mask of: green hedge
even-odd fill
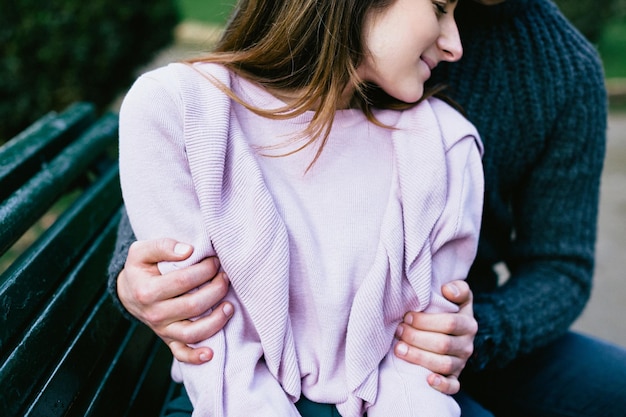
[[[135,70],[150,59],[156,51],[172,41],[173,29],[179,18],[175,0],[142,1],[138,0],[53,0],[49,1],[31,0],[2,0],[0,7],[0,143],[7,140],[37,118],[51,110],[61,110],[75,100],[85,100],[92,101],[103,108],[115,98],[135,78]]]

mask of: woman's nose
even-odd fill
[[[451,15],[449,19],[444,19],[442,23],[441,33],[438,39],[437,44],[440,49],[443,53],[443,61],[453,62],[457,61],[462,58],[463,50],[459,33],[458,28],[454,19]]]

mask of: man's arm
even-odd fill
[[[115,252],[109,266],[108,288],[112,298],[126,315],[140,320],[155,332],[168,346],[178,360],[191,363],[202,363],[211,359],[214,353],[208,348],[194,349],[188,346],[210,337],[222,329],[234,312],[231,303],[219,303],[227,293],[229,284],[225,273],[219,271],[219,262],[216,257],[206,259],[195,265],[161,275],[157,265],[160,261],[181,261],[188,258],[194,250],[191,246],[168,239],[160,239],[136,242],[125,211],[119,226]],[[195,321],[190,321],[189,318],[198,316],[213,308],[211,313]],[[195,287],[199,290],[191,292]]]

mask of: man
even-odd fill
[[[459,374],[463,386],[457,397],[465,416],[626,416],[621,398],[626,390],[626,350],[567,331],[589,299],[593,271],[599,185],[605,149],[607,108],[602,66],[594,48],[571,26],[550,0],[461,1],[456,13],[465,53],[460,62],[435,68],[432,81],[447,83],[446,94],[463,107],[468,118],[477,126],[485,145],[484,166],[486,182],[484,215],[479,253],[467,280],[473,291],[474,301],[465,282],[456,282],[443,290],[446,296],[461,306],[460,314],[407,314],[397,333],[399,340],[396,355],[434,371],[428,381],[439,391],[451,394],[459,392]],[[118,256],[112,261],[110,287],[130,313],[149,325],[168,345],[178,359],[195,363],[210,359],[211,351],[190,349],[186,344],[207,338],[222,327],[233,312],[222,303],[209,316],[194,322],[186,321],[219,303],[228,285],[222,273],[197,292],[185,294],[214,276],[217,265],[213,259],[157,279],[156,261],[183,259],[192,249],[168,239],[133,245],[124,269],[116,280],[133,237],[128,224],[120,226]],[[508,269],[508,277],[495,272]]]

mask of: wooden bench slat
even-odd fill
[[[34,174],[42,164],[49,160],[88,126],[95,121],[95,106],[90,103],[76,103],[59,115],[54,112],[45,115],[24,131],[13,138],[0,148],[0,200],[7,197],[17,189],[16,187]]]
[[[155,416],[160,415],[160,411],[171,399],[171,387],[175,384],[170,377],[170,365],[172,361],[172,354],[166,345],[159,339],[155,337],[155,346],[145,366],[144,372],[140,380],[136,386],[131,401],[131,406],[128,416],[150,415]]]
[[[100,293],[101,297],[90,314],[69,344],[62,353],[58,362],[50,375],[41,385],[28,409],[24,411],[23,416],[66,416],[70,409],[74,407],[76,400],[86,389],[91,379],[100,377],[99,367],[111,360],[110,348],[105,341],[111,340],[113,335],[118,334],[128,327],[128,323],[121,316],[104,293]]]
[[[51,205],[61,195],[67,190],[69,186],[94,160],[98,156],[117,140],[117,120],[115,116],[109,115],[104,117],[94,126],[69,145],[39,172],[3,202],[0,206],[0,253],[4,253]]]
[[[117,166],[113,166],[77,200],[59,218],[22,256],[18,258],[2,276],[0,283],[0,294],[5,312],[0,318],[0,352],[4,351],[14,340],[17,334],[27,326],[27,322],[63,276],[84,250],[86,244],[102,232],[102,225],[114,214],[121,203]]]
[[[113,415],[122,416],[157,415],[162,406],[170,380],[167,363],[160,362],[154,375],[151,388],[144,385],[143,389],[148,389],[150,393],[144,393],[142,403],[135,394],[136,388],[145,384],[146,371],[157,355],[161,361],[164,357],[162,349],[165,345],[150,331],[142,325],[135,325],[130,330],[124,344],[118,349],[116,357],[112,360],[105,376],[95,381],[95,391],[84,397],[89,402],[84,409],[78,405],[71,415],[77,417],[103,417]]]
[[[98,237],[86,255],[59,288],[49,299],[44,308],[26,330],[7,359],[0,368],[0,386],[6,387],[3,391],[1,398],[0,409],[5,408],[9,410],[24,396],[32,394],[41,388],[41,379],[53,369],[58,359],[63,357],[77,328],[84,327],[81,323],[94,307],[95,300],[104,293],[104,272],[108,259],[105,255],[109,253],[114,241],[118,218],[115,218],[109,225],[102,235]],[[97,326],[92,323],[86,334],[93,339],[92,350],[86,354],[86,358],[91,361],[101,355],[105,341],[111,338],[113,329],[121,319],[121,313],[107,303],[108,309],[104,316],[107,321],[106,325]]]
[[[23,233],[38,223],[40,216],[50,210],[56,218],[53,224],[27,247],[0,276],[0,368],[0,415],[10,417],[132,416],[153,417],[162,414],[174,386],[169,375],[171,354],[164,343],[144,325],[127,320],[114,304],[106,290],[106,272],[115,241],[122,203],[117,163],[111,155],[117,140],[118,118],[112,114],[96,119],[92,104],[80,103],[60,114],[50,113],[0,149],[0,255],[4,254]],[[74,201],[69,204],[54,204],[71,191]]]

